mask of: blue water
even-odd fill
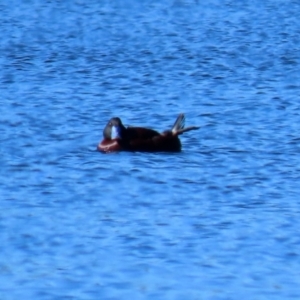
[[[300,299],[300,293],[300,61],[300,2],[291,0],[207,1],[178,0],[130,1],[75,1],[9,0],[0,3],[0,113],[0,300],[37,299],[41,300],[148,299],[177,300],[186,299]],[[182,135],[183,152],[174,154],[129,153],[101,154],[95,150],[108,119],[118,115],[126,125],[145,126],[162,131],[171,127],[180,111],[186,113],[187,126],[198,125],[202,129]]]

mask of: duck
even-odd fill
[[[180,152],[182,147],[179,136],[185,132],[198,129],[201,127],[195,126],[185,127],[185,115],[180,112],[172,128],[159,133],[158,131],[148,128],[131,126],[125,127],[119,117],[114,117],[109,120],[103,131],[103,139],[97,146],[97,150],[104,153],[124,151],[139,152]]]

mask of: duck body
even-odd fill
[[[167,130],[161,133],[155,130],[141,127],[125,127],[119,117],[117,117],[110,119],[103,131],[104,139],[98,144],[97,149],[102,152],[131,151],[154,152],[177,152],[181,151],[181,143],[178,136],[186,131],[197,129],[200,127],[192,127],[184,128],[185,118],[183,114],[180,114],[176,120],[171,130]]]

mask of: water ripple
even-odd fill
[[[117,1],[57,2],[28,1],[20,3],[13,0],[0,4],[1,16],[0,75],[1,95],[0,200],[2,211],[0,215],[0,293],[3,299],[160,299],[243,299],[247,294],[249,299],[299,299],[299,294],[299,207],[299,104],[298,39],[299,1],[248,1],[242,2],[209,0],[205,2],[169,0],[159,1]],[[199,125],[201,129],[181,136],[183,148],[182,153],[117,153],[104,155],[96,151],[96,145],[102,138],[102,131],[109,118],[119,115],[126,125],[146,126],[162,131],[171,127],[179,112],[186,113],[187,125]]]

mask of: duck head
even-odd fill
[[[122,123],[121,119],[117,117],[115,117],[110,119],[103,131],[103,135],[105,139],[122,139],[124,136],[126,129]]]

